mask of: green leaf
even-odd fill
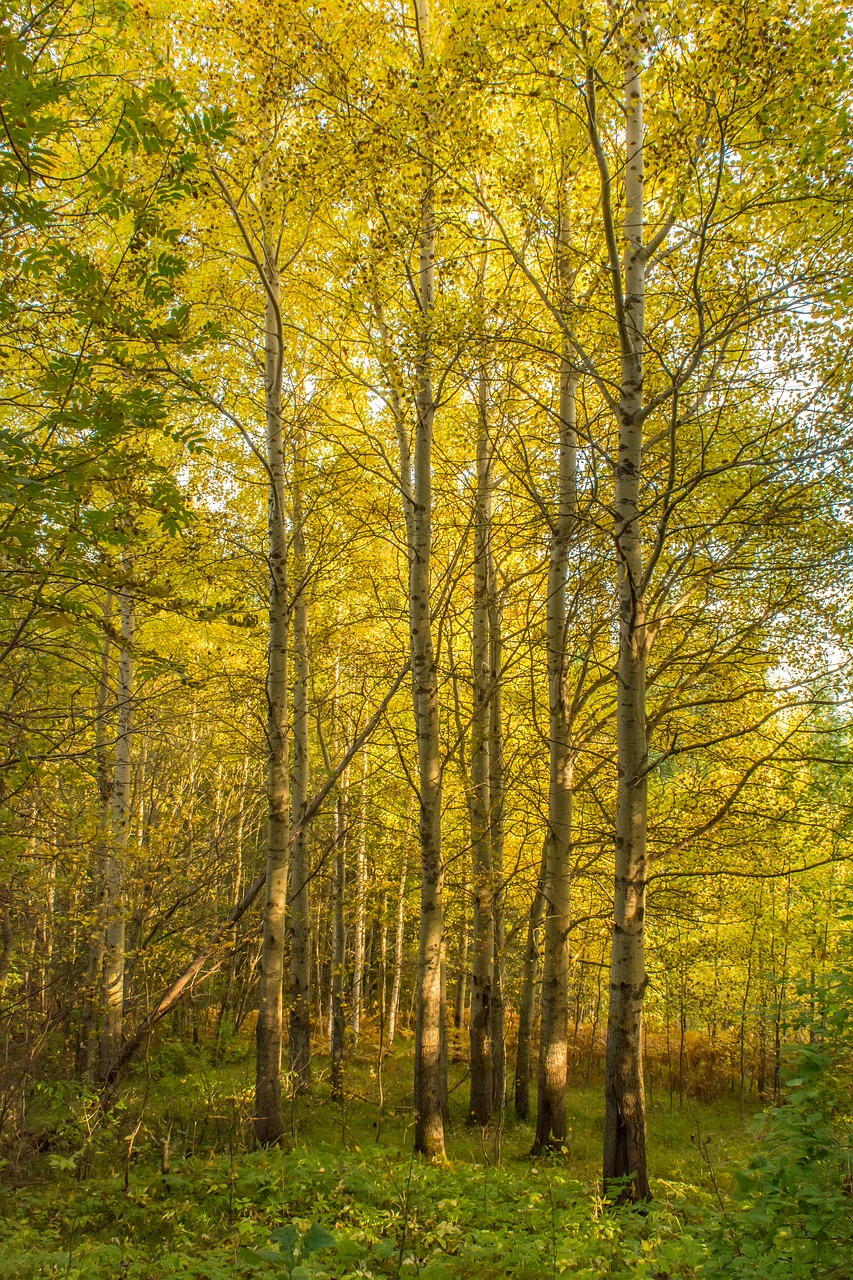
[[[283,1252],[292,1255],[295,1248],[298,1237],[298,1233],[297,1228],[292,1225],[284,1225],[277,1228],[271,1232],[271,1239],[279,1244]]]
[[[313,1224],[306,1233],[302,1241],[302,1252],[308,1254],[335,1247],[337,1241],[321,1224]]]

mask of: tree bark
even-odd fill
[[[98,1074],[98,1013],[100,1005],[105,946],[104,894],[108,835],[112,795],[112,786],[107,755],[107,719],[110,697],[109,674],[112,645],[111,637],[108,629],[112,615],[113,592],[108,590],[103,603],[104,631],[99,676],[96,694],[96,713],[94,731],[95,761],[98,807],[92,892],[94,919],[89,949],[87,976],[81,1031],[82,1053],[82,1070],[89,1084],[93,1084]]]
[[[285,496],[285,445],[281,419],[282,335],[279,302],[279,275],[275,248],[265,239],[263,266],[266,298],[265,323],[266,460],[268,471],[269,629],[267,689],[267,773],[268,839],[256,1038],[255,1137],[262,1146],[279,1142],[283,1128],[280,1073],[282,1052],[284,943],[289,854],[288,699],[288,555]]]
[[[294,453],[293,502],[293,549],[297,583],[293,611],[294,682],[293,705],[293,813],[300,830],[293,842],[292,862],[289,1047],[289,1063],[294,1093],[309,1091],[311,1086],[311,915],[309,835],[303,824],[308,801],[309,781],[308,684],[309,680],[307,567],[305,553],[301,447],[305,442],[301,438]]]
[[[616,804],[614,909],[605,1066],[604,1184],[625,1200],[647,1199],[650,1195],[646,1164],[646,1131],[641,1034],[643,1001],[647,982],[644,954],[645,893],[648,869],[646,845],[647,804],[646,661],[647,656],[640,501],[642,451],[643,367],[645,284],[643,188],[644,140],[640,37],[643,6],[631,4],[623,37],[626,127],[625,134],[624,298],[615,298],[620,324],[621,366],[618,453],[615,469],[614,536],[618,559],[619,642],[617,677],[617,799]]]
[[[360,1033],[364,990],[365,958],[366,876],[367,770],[367,754],[366,749],[362,754],[362,768],[361,775],[359,837],[356,847],[355,870],[355,915],[353,945],[353,966],[351,1016],[353,1044],[357,1045]]]
[[[506,1044],[503,966],[504,938],[503,930],[504,881],[504,772],[502,718],[502,649],[501,608],[495,560],[492,548],[492,525],[490,516],[488,560],[489,578],[489,640],[491,673],[489,745],[489,820],[492,867],[494,931],[494,950],[491,1010],[493,1067],[493,1106],[502,1116],[506,1095]]]
[[[104,1007],[99,1070],[102,1078],[106,1077],[117,1061],[121,1052],[123,1030],[126,911],[125,875],[131,816],[131,790],[132,782],[131,745],[133,706],[133,650],[135,626],[134,602],[126,586],[119,593],[121,636],[117,699],[117,725],[112,793],[112,829],[110,835],[110,850],[106,860],[104,903],[105,927],[104,960]]]
[[[568,987],[572,830],[573,772],[572,722],[566,687],[566,586],[569,553],[576,521],[577,442],[576,421],[576,377],[568,341],[564,337],[560,370],[557,504],[550,533],[546,633],[549,697],[549,813],[545,855],[545,919],[537,1119],[534,1151],[566,1141],[566,1105],[568,1022]],[[561,203],[556,251],[558,283],[561,291],[561,307],[567,308],[570,277],[568,223],[566,209]]]
[[[0,914],[0,968],[0,1008],[2,1008],[15,944],[15,937],[8,898],[11,891],[4,886],[2,892],[4,899]]]
[[[473,659],[473,706],[471,723],[470,804],[472,858],[473,948],[470,1028],[470,1086],[469,1121],[483,1126],[491,1120],[493,1101],[492,997],[495,950],[493,880],[489,793],[489,746],[491,678],[489,635],[489,547],[491,528],[491,472],[485,377],[479,379],[479,426],[476,455],[477,475],[474,527],[474,592],[472,637]]]
[[[519,1008],[519,1019],[514,1081],[514,1107],[517,1119],[528,1120],[530,1108],[530,1089],[531,1047],[535,1007],[536,984],[540,955],[537,938],[544,914],[545,896],[544,892],[546,843],[544,847],[536,887],[529,912]]]
[[[434,166],[429,153],[432,122],[425,109],[426,146],[419,237],[418,291],[420,331],[416,363],[416,415],[409,585],[410,639],[414,711],[417,737],[420,796],[421,895],[414,1083],[415,1149],[433,1159],[444,1156],[444,1131],[442,1101],[447,1086],[443,1078],[442,1027],[443,873],[441,839],[441,781],[437,671],[432,639],[430,577],[432,530],[432,451],[435,408],[432,378],[432,332],[434,305],[435,218],[434,206]],[[426,73],[429,44],[429,0],[415,0],[422,68]]]
[[[333,872],[331,1002],[330,1032],[331,1080],[331,1097],[335,1102],[343,1099],[343,1061],[346,1024],[344,994],[346,944],[344,906],[346,871],[346,807],[347,789],[345,784],[339,784],[336,794],[335,817],[335,855]],[[336,730],[339,722],[339,655],[336,659],[333,710]]]
[[[468,967],[470,937],[468,907],[469,896],[471,887],[466,871],[461,888],[461,896],[462,908],[459,919],[459,932],[456,987],[454,1002],[454,1025],[457,1030],[462,1029],[465,1023],[465,1015],[468,999]]]
[[[388,1021],[388,1047],[392,1048],[395,1038],[401,992],[405,937],[405,903],[407,883],[409,850],[412,822],[412,810],[410,805],[401,858],[401,864],[396,913],[395,936],[395,950],[394,969]]]

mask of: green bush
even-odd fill
[[[757,1150],[745,1169],[736,1174],[731,1205],[720,1215],[702,1274],[717,1280],[850,1280],[853,1272],[853,1105],[853,983],[847,973],[833,980],[817,1002],[825,1010],[819,1020],[803,1019],[811,1041],[794,1049],[784,1102],[761,1118],[756,1129]]]

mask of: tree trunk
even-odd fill
[[[366,890],[366,831],[367,809],[367,749],[362,754],[359,837],[356,847],[355,872],[355,914],[353,948],[353,963],[351,1025],[354,1045],[358,1044],[364,998]]]
[[[644,956],[645,890],[648,870],[646,846],[647,804],[646,667],[647,650],[640,509],[642,438],[645,265],[643,249],[643,152],[644,138],[639,37],[643,5],[631,4],[624,35],[626,132],[625,137],[624,298],[616,297],[621,349],[618,457],[615,464],[615,508],[614,535],[618,558],[619,640],[617,679],[617,799],[616,803],[614,912],[605,1067],[604,1187],[619,1180],[618,1193],[622,1199],[647,1199],[650,1193],[646,1165],[646,1127],[641,1045],[642,1008],[647,981]],[[620,278],[612,271],[615,289]]]
[[[531,1058],[531,1046],[536,998],[536,983],[540,954],[537,936],[543,919],[545,900],[544,889],[546,844],[543,848],[543,854],[536,886],[529,913],[519,1009],[519,1018],[514,1083],[514,1106],[517,1119],[528,1120],[530,1108],[529,1093]]]
[[[125,873],[131,814],[131,791],[132,781],[131,748],[133,699],[133,650],[135,623],[134,603],[126,586],[119,593],[122,645],[119,663],[115,760],[112,790],[112,826],[110,848],[105,867],[104,1011],[101,1044],[100,1074],[103,1078],[112,1070],[121,1054],[124,1005],[125,938],[126,918]]]
[[[473,950],[470,1028],[470,1088],[469,1121],[483,1126],[491,1120],[493,1102],[492,1001],[492,984],[495,950],[489,791],[489,724],[491,673],[489,638],[489,546],[491,519],[491,483],[485,378],[481,376],[479,391],[480,425],[477,442],[477,480],[474,527],[474,593],[472,643],[473,651],[473,707],[471,723],[471,780],[469,809],[471,822],[473,913]]]
[[[457,1030],[462,1029],[465,1023],[465,1013],[468,997],[469,922],[468,907],[470,887],[466,870],[461,889],[462,908],[459,919],[459,933],[456,986],[454,1005],[454,1025]]]
[[[283,1129],[280,1074],[282,1050],[284,944],[289,852],[288,702],[288,556],[285,497],[285,446],[281,417],[281,396],[283,351],[279,296],[279,276],[274,247],[265,241],[263,266],[266,297],[265,340],[266,437],[269,484],[268,514],[269,562],[269,630],[267,690],[267,774],[268,840],[256,1037],[255,1137],[261,1145],[278,1143]]]
[[[435,217],[434,206],[434,167],[428,151],[432,121],[425,108],[427,156],[424,162],[419,248],[418,293],[420,309],[420,333],[416,364],[416,421],[412,494],[409,593],[410,631],[414,712],[417,737],[420,796],[421,890],[414,1084],[415,1150],[435,1159],[444,1156],[444,1130],[442,1105],[446,1082],[443,1078],[441,976],[443,941],[443,874],[441,840],[441,772],[439,750],[438,682],[432,638],[430,576],[432,529],[432,449],[435,408],[432,379],[432,333],[434,300]],[[416,13],[424,73],[428,72],[429,26],[429,0],[416,0]]]
[[[0,1008],[2,1008],[15,944],[15,938],[8,898],[10,894],[9,889],[4,885],[2,893],[5,900],[0,911],[0,963]]]
[[[293,707],[293,814],[301,829],[293,842],[292,864],[289,1046],[289,1061],[294,1093],[308,1091],[311,1086],[311,919],[309,833],[302,825],[309,795],[308,684],[309,680],[307,567],[305,554],[302,482],[302,461],[298,445],[294,452],[293,506],[293,548],[297,582],[293,613],[294,680]]]
[[[330,1042],[331,1068],[331,1098],[339,1102],[343,1097],[343,1061],[346,1024],[344,1002],[345,958],[346,949],[344,907],[346,864],[346,785],[342,782],[337,788],[335,814],[335,855],[333,873],[332,946]],[[337,729],[339,704],[338,699],[339,657],[336,661],[333,712]]]
[[[89,1083],[93,1084],[98,1074],[98,1012],[100,1004],[105,947],[104,899],[108,833],[112,795],[112,785],[107,757],[107,719],[110,696],[109,676],[112,642],[107,628],[111,620],[113,595],[108,589],[103,606],[103,615],[105,625],[98,684],[96,694],[96,715],[94,728],[96,777],[98,797],[98,810],[92,893],[94,918],[89,950],[87,976],[81,1032],[82,1050],[82,1070]]]
[[[558,483],[557,506],[550,535],[546,629],[549,700],[549,815],[545,854],[545,920],[537,1120],[534,1150],[563,1143],[566,1137],[566,1100],[568,1035],[568,982],[572,836],[573,758],[571,713],[566,691],[566,585],[569,552],[576,520],[577,435],[576,430],[576,380],[569,343],[564,338],[560,369]],[[561,205],[556,255],[562,307],[568,304],[570,269],[568,261],[568,224],[565,210]]]
[[[388,1043],[389,1049],[394,1045],[400,1000],[404,954],[405,932],[405,904],[407,883],[408,863],[412,821],[412,810],[410,805],[401,858],[401,865],[397,906],[395,933],[395,949],[394,970],[388,1020]]]
[[[501,610],[495,561],[491,545],[492,528],[490,524],[488,561],[489,569],[489,624],[491,676],[489,746],[489,809],[493,888],[494,950],[491,1011],[493,1066],[493,1105],[502,1116],[506,1095],[506,1049],[503,962],[504,938],[503,934],[504,874],[504,775],[502,717],[502,647]]]
[[[239,789],[239,805],[237,823],[234,839],[235,862],[234,875],[234,891],[233,895],[235,906],[239,904],[242,892],[243,872],[243,848],[246,808],[246,790],[248,778],[249,753],[246,747],[243,756],[241,778]],[[215,1037],[215,1057],[222,1053],[225,1022],[232,1000],[237,979],[238,965],[237,932],[235,927],[235,935],[229,960],[226,985],[220,1008]]]

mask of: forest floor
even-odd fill
[[[172,1280],[177,1277],[319,1280],[324,1277],[508,1277],[533,1280],[559,1275],[656,1280],[707,1274],[708,1241],[720,1226],[732,1171],[745,1164],[751,1151],[750,1121],[731,1097],[708,1104],[653,1091],[649,1105],[649,1156],[655,1202],[648,1211],[617,1209],[602,1204],[598,1185],[603,1104],[600,1084],[569,1090],[569,1140],[563,1152],[531,1158],[532,1125],[508,1114],[503,1127],[483,1131],[466,1127],[467,1076],[464,1062],[452,1065],[451,1124],[445,1164],[433,1166],[411,1156],[411,1044],[402,1040],[382,1066],[384,1102],[380,1115],[376,1061],[369,1046],[347,1069],[345,1104],[329,1102],[328,1060],[316,1059],[314,1094],[290,1103],[288,1137],[281,1150],[251,1151],[250,1126],[253,1064],[249,1056],[214,1066],[201,1055],[166,1046],[137,1071],[109,1120],[97,1120],[93,1098],[71,1084],[39,1085],[26,1123],[31,1138],[5,1161],[0,1207],[0,1276],[15,1280],[54,1276],[74,1280]]]

